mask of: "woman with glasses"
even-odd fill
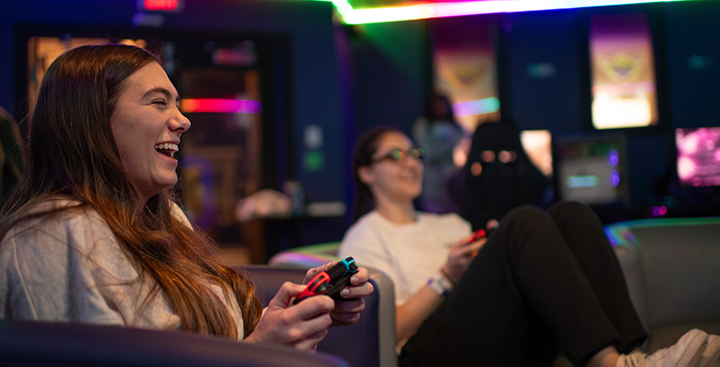
[[[343,238],[339,256],[354,256],[358,263],[380,269],[388,274],[395,284],[397,340],[401,346],[400,366],[552,366],[560,350],[577,366],[709,366],[720,354],[720,337],[695,329],[687,333],[673,346],[648,356],[636,350],[648,337],[631,302],[620,266],[596,216],[582,203],[562,203],[546,212],[531,206],[520,207],[507,215],[489,238],[470,239],[471,225],[456,214],[434,214],[417,211],[412,202],[422,193],[423,154],[406,135],[395,129],[382,127],[368,132],[359,139],[354,151],[353,173],[356,186],[356,221]]]

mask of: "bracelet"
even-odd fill
[[[452,289],[453,289],[453,285],[444,278],[439,272],[434,275],[428,281],[428,285],[434,293],[438,296],[447,296]]]
[[[455,283],[452,279],[444,269],[444,267],[441,267],[440,271],[444,277],[446,279],[451,283],[454,288]]]

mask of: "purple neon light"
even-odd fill
[[[619,161],[619,156],[617,151],[615,150],[611,150],[609,154],[609,162],[610,166],[615,167],[618,165]]]
[[[617,170],[613,170],[611,174],[610,181],[611,185],[614,186],[618,186],[620,182],[620,176],[618,171]]]

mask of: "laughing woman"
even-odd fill
[[[400,366],[551,366],[561,349],[576,366],[710,366],[720,355],[720,337],[695,329],[685,334],[675,345],[649,356],[634,349],[648,337],[630,300],[621,269],[597,219],[586,206],[578,203],[563,203],[546,212],[534,207],[520,207],[505,217],[490,237],[468,244],[464,241],[470,234],[470,224],[455,214],[438,215],[416,211],[412,202],[421,194],[423,167],[421,153],[407,136],[393,128],[377,128],[362,136],[355,147],[353,172],[355,177],[358,218],[342,240],[340,256],[352,255],[359,263],[385,271],[396,286],[396,313],[398,343],[405,342],[400,357]]]
[[[342,292],[350,299],[336,302],[322,295],[291,306],[290,299],[302,292],[303,286],[286,282],[269,304],[264,314],[249,277],[220,264],[214,255],[215,244],[199,230],[194,230],[172,198],[171,190],[177,181],[175,155],[182,135],[192,124],[178,109],[179,96],[155,56],[142,49],[125,45],[82,46],[60,56],[49,68],[42,82],[30,128],[28,160],[24,175],[2,210],[0,254],[0,318],[122,325],[128,327],[159,329],[179,329],[251,342],[289,345],[302,350],[311,350],[326,335],[328,326],[355,323],[364,304],[361,298],[373,291],[364,268],[351,281],[352,285]],[[311,269],[309,277],[322,269]]]

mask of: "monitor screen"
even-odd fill
[[[677,173],[680,184],[686,186],[720,186],[720,127],[702,127],[700,128],[678,128],[675,133],[677,152]]]
[[[559,197],[564,200],[576,200],[595,205],[622,204],[627,201],[627,177],[625,173],[625,140],[623,136],[616,136],[586,137],[558,137],[555,144],[556,174]]]

